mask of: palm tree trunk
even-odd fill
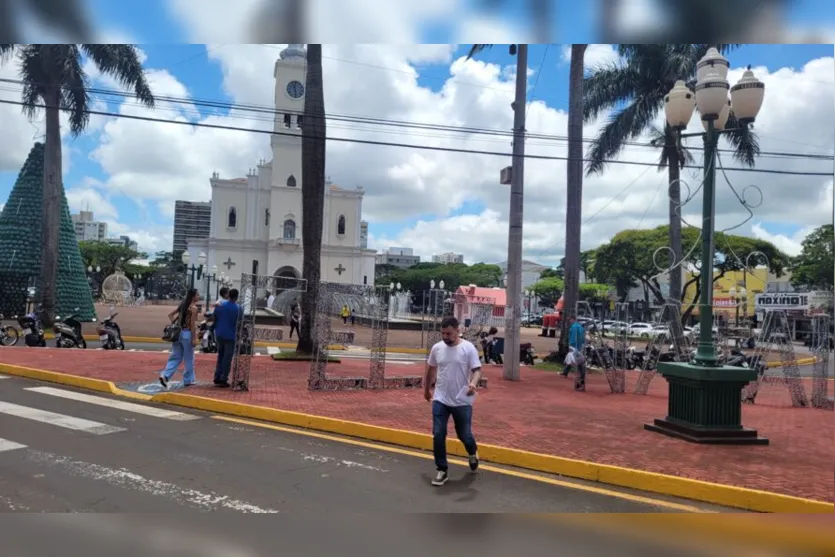
[[[681,204],[680,172],[680,163],[677,150],[674,144],[675,140],[668,126],[667,134],[668,166],[667,164],[669,184],[668,188],[669,206],[669,241],[673,257],[672,265],[676,265],[681,261],[682,255]],[[669,281],[669,293],[667,297],[672,303],[680,302],[682,294],[682,273],[680,267],[676,267],[670,274]]]
[[[40,288],[41,292],[41,301],[45,315],[45,325],[51,326],[56,310],[57,277],[59,250],[59,236],[62,178],[62,152],[59,115],[60,93],[58,87],[50,90],[45,94],[46,116],[46,134],[42,206],[42,232]]]
[[[584,56],[587,44],[573,44],[571,52],[569,83],[568,145],[567,178],[566,233],[564,273],[564,309],[561,321],[561,333],[559,345],[559,352],[563,359],[568,350],[568,319],[576,314],[576,306],[579,296],[579,278],[581,235],[583,169],[583,96]]]
[[[302,297],[301,320],[297,352],[312,354],[314,350],[313,335],[317,310],[319,286],[321,274],[321,246],[322,242],[325,184],[326,131],[323,86],[322,57],[322,44],[309,44],[307,54],[306,92],[304,114],[304,125],[302,135],[302,213],[303,277],[306,281],[307,288]]]

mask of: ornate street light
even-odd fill
[[[714,244],[716,151],[719,135],[740,131],[725,128],[731,111],[742,129],[755,121],[763,102],[764,86],[748,68],[739,82],[730,89],[727,79],[729,63],[715,48],[711,48],[697,65],[697,82],[693,93],[683,81],[678,81],[664,99],[667,122],[680,137],[702,137],[704,144],[704,171],[701,240],[700,330],[697,351],[693,362],[663,362],[658,364],[658,370],[669,383],[668,416],[645,425],[646,429],[698,443],[768,444],[768,440],[758,437],[757,431],[744,428],[741,423],[741,391],[746,384],[756,379],[756,370],[722,365],[713,342],[713,288],[715,248]],[[696,108],[706,132],[684,133]]]
[[[201,277],[202,270],[207,258],[206,254],[202,251],[198,256],[197,261],[197,265],[188,266],[191,260],[188,251],[184,251],[181,258],[182,262],[186,267],[186,272],[190,274],[190,284],[189,288],[194,288],[195,278],[199,280]]]

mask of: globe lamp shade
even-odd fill
[[[764,98],[764,84],[755,77],[749,66],[738,83],[731,90],[731,96],[734,113],[738,121],[742,124],[753,123],[761,108]]]
[[[705,55],[697,64],[697,80],[702,81],[707,74],[712,70],[716,72],[722,79],[727,80],[729,68],[729,61],[721,55],[715,47],[710,47]]]
[[[717,119],[714,123],[715,129],[720,130],[725,129],[731,110],[731,101],[729,98],[724,106]],[[702,123],[705,130],[707,131],[708,126],[706,121],[703,120]]]
[[[205,264],[207,259],[207,255],[203,252],[201,252],[198,256],[198,264],[201,266]]]
[[[714,71],[709,71],[702,80],[699,81],[696,86],[696,104],[701,116],[702,120],[718,120],[723,108],[727,103],[729,85],[727,81]]]
[[[184,251],[181,258],[182,262],[184,265],[188,265],[190,261],[190,257],[188,252]]]
[[[692,117],[696,103],[694,94],[686,85],[684,81],[678,80],[664,99],[665,113],[668,124],[674,129],[685,129]]]

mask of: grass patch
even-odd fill
[[[533,368],[540,370],[554,372],[564,372],[564,366],[563,364],[548,362],[541,362],[534,365]]]
[[[314,356],[310,354],[300,353],[293,351],[288,352],[282,352],[271,355],[272,359],[278,361],[310,361],[314,359]],[[334,356],[328,356],[328,363],[341,363],[341,359]]]

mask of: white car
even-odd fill
[[[628,336],[637,336],[646,338],[654,334],[654,325],[647,323],[633,323],[628,326],[627,331]]]

